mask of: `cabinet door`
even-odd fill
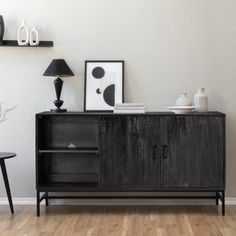
[[[127,187],[132,188],[149,187],[160,186],[160,154],[161,152],[159,143],[160,135],[160,118],[155,118],[143,116],[118,116],[116,117],[107,117],[101,120],[100,129],[100,184],[103,186],[111,186],[119,188],[123,188]]]
[[[167,144],[166,155],[163,160],[163,183],[164,187],[175,188],[175,187],[182,188],[188,187],[197,188],[211,187],[214,188],[222,188],[224,185],[224,117],[201,117],[195,116],[191,117],[185,116],[177,116],[173,117],[165,117],[165,130],[163,134],[166,146]]]
[[[160,167],[161,153],[161,145],[160,139],[161,135],[160,126],[160,118],[157,116],[149,116],[145,115],[147,116],[127,117],[128,141],[128,156],[132,159],[133,167],[132,171],[133,177],[133,185],[145,188],[146,187],[160,187],[161,179],[161,171]]]

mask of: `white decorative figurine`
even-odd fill
[[[205,93],[205,88],[199,87],[197,92],[194,97],[194,106],[196,107],[195,110],[199,112],[207,112],[208,110],[208,98],[206,94]]]
[[[18,30],[17,37],[18,45],[21,46],[25,46],[29,44],[29,32],[25,25],[25,20],[23,20],[22,24],[19,28]],[[24,35],[25,37],[25,38],[23,37]]]
[[[14,108],[15,110],[16,105],[10,108],[5,108],[3,107],[3,103],[0,103],[0,123],[6,120],[6,115],[8,112],[13,110]]]
[[[30,44],[31,46],[35,46],[39,45],[39,36],[38,32],[35,28],[34,26],[33,28],[30,32]]]

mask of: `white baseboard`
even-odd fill
[[[36,202],[36,198],[13,198],[12,200],[14,205],[34,205]],[[0,198],[0,205],[8,205],[9,203],[8,204],[8,199],[6,198]]]
[[[190,200],[180,199],[160,199],[162,200],[158,199],[157,200],[153,199],[144,199],[140,200],[134,199],[136,200],[128,199],[91,199],[78,199],[74,200],[50,200],[50,204],[55,205],[210,205],[214,204],[213,200],[201,200],[203,199],[198,200],[188,199]],[[36,199],[34,198],[13,198],[13,204],[16,205],[35,205],[36,203]],[[226,198],[226,205],[236,205],[236,198]],[[0,205],[8,205],[8,199],[6,198],[0,198]],[[44,205],[44,202],[40,203]]]
[[[225,199],[226,205],[236,205],[236,198],[227,198]]]

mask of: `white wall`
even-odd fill
[[[149,111],[164,110],[166,106],[171,105],[181,92],[189,92],[191,97],[199,85],[206,86],[210,101],[210,109],[222,111],[227,113],[227,196],[236,197],[236,187],[235,183],[236,175],[236,111],[235,107],[236,69],[236,0],[70,0],[66,1],[58,0],[42,0],[38,1],[26,0],[8,0],[1,2],[1,14],[5,17],[6,27],[5,39],[15,39],[17,29],[22,19],[26,19],[29,26],[35,25],[40,32],[41,39],[54,41],[54,48],[8,48],[0,47],[0,100],[8,104],[18,104],[17,109],[8,115],[8,120],[0,125],[0,151],[6,150],[18,152],[17,158],[6,161],[12,190],[13,197],[35,197],[34,130],[34,114],[52,108],[54,97],[53,79],[42,75],[52,58],[65,58],[77,77],[65,79],[63,94],[66,107],[73,110],[83,110],[83,85],[84,63],[85,59],[122,59],[126,61],[125,93],[126,102],[144,102]],[[0,197],[5,196],[5,190],[0,177]]]

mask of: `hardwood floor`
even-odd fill
[[[61,206],[55,205],[47,207],[41,205],[41,217],[37,219],[36,214],[35,206],[15,206],[15,215],[12,217],[8,206],[0,206],[0,236],[30,235],[49,236],[53,235],[58,236],[64,235],[69,236],[129,236],[151,236],[155,235],[162,236],[177,236],[194,235],[198,236],[219,235],[236,236],[236,206],[227,206],[226,211],[226,216],[222,218],[220,209],[215,206]]]

